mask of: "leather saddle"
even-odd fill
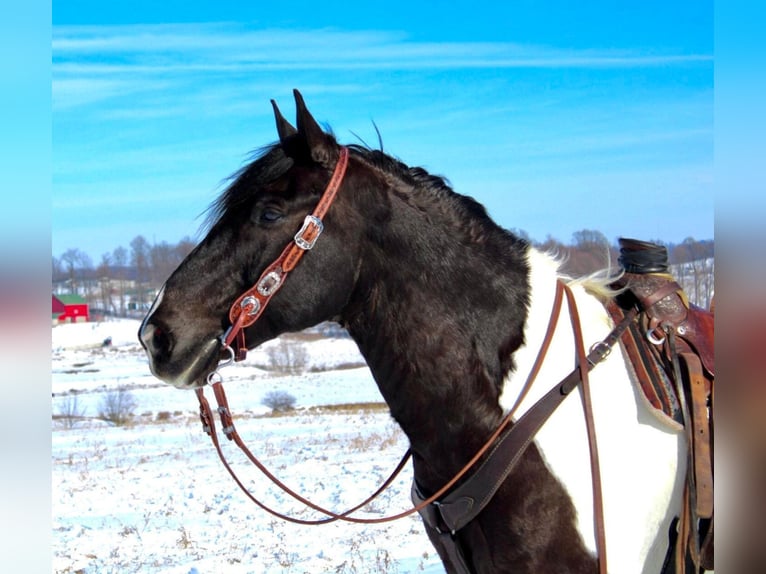
[[[677,520],[677,531],[670,534],[675,541],[674,557],[669,555],[663,572],[685,573],[713,569],[713,406],[715,370],[714,361],[714,316],[712,312],[689,303],[687,295],[668,271],[667,250],[662,246],[632,239],[620,238],[620,263],[625,273],[611,285],[620,293],[606,305],[615,323],[619,323],[628,309],[637,308],[639,313],[621,338],[621,344],[630,362],[636,381],[652,411],[671,427],[685,431],[689,452],[683,514]]]

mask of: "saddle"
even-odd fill
[[[670,536],[674,552],[669,552],[662,574],[673,572],[677,574],[713,569],[713,409],[715,369],[714,364],[714,314],[689,303],[687,295],[668,271],[667,250],[662,246],[632,239],[620,238],[620,263],[625,273],[611,285],[620,293],[606,306],[616,324],[620,323],[629,309],[637,308],[640,312],[622,335],[620,342],[629,360],[635,380],[652,412],[666,424],[685,433],[689,451],[682,517],[678,517]]]

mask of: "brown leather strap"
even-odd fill
[[[377,519],[360,519],[348,516],[375,498],[390,484],[409,458],[409,450],[405,455],[397,468],[384,485],[364,502],[343,513],[335,513],[317,506],[291,490],[268,471],[264,465],[250,452],[235,429],[225,393],[221,382],[211,382],[218,404],[218,410],[224,431],[228,438],[234,441],[257,468],[288,494],[310,507],[331,517],[315,521],[294,519],[271,509],[255,498],[237,477],[225,459],[218,440],[214,421],[208,402],[204,396],[204,389],[200,388],[196,390],[200,405],[202,422],[204,431],[211,436],[212,441],[225,467],[246,495],[257,505],[271,514],[292,522],[303,524],[321,524],[337,520],[368,524],[392,521],[422,511],[441,497],[463,477],[489,449],[500,434],[510,423],[513,412],[520,402],[519,400],[480,451],[446,484],[431,496],[426,498],[412,508],[398,514]],[[550,344],[562,303],[563,283],[557,282],[553,310],[544,342],[538,354],[533,368],[528,377],[523,394],[525,394],[540,369]]]
[[[549,349],[560,313],[565,285],[557,280],[553,306],[543,343],[523,387],[519,397],[491,437],[460,473],[432,497],[427,497],[422,494],[417,484],[413,483],[411,496],[416,507],[421,507],[421,515],[438,533],[444,530],[454,533],[476,517],[494,495],[513,467],[531,439],[557,405],[553,406],[547,416],[544,412],[545,406],[538,406],[543,400],[537,403],[511,427],[512,417],[537,376]],[[439,501],[439,497],[455,484],[468,468],[472,467],[485,453],[487,458],[462,485]],[[507,456],[514,453],[519,456],[506,460]],[[503,452],[505,456],[498,458],[497,452]],[[427,507],[431,503],[435,503],[434,507]],[[434,513],[434,508],[438,509],[438,515]],[[552,399],[556,399],[551,390]],[[439,515],[444,522],[439,522]],[[533,415],[527,416],[531,410]]]
[[[377,519],[358,519],[347,515],[374,499],[393,479],[410,456],[409,450],[386,484],[360,505],[344,513],[336,513],[319,507],[297,495],[272,475],[266,468],[249,450],[239,436],[234,427],[224,390],[220,381],[214,383],[211,378],[209,382],[213,388],[218,402],[218,410],[226,436],[235,442],[256,467],[287,493],[308,506],[331,517],[315,521],[307,521],[292,518],[271,509],[255,498],[240,481],[225,459],[218,440],[214,421],[209,404],[205,397],[203,387],[196,390],[199,401],[203,430],[209,435],[225,467],[246,495],[257,505],[271,514],[289,521],[304,524],[321,524],[336,520],[341,520],[360,523],[379,523],[396,520],[417,512],[422,512],[446,493],[468,472],[489,449],[510,423],[514,411],[520,402],[517,400],[516,404],[486,443],[462,469],[446,484],[431,496],[424,499],[409,510],[390,516]],[[539,352],[532,370],[529,375],[523,393],[525,394],[540,369],[550,344],[562,303],[563,283],[557,282],[553,310],[544,341]],[[239,315],[235,328],[243,319],[243,315]]]
[[[229,440],[233,440],[254,465],[268,478],[286,493],[303,504],[327,516],[329,518],[313,520],[299,519],[274,510],[256,498],[241,481],[231,467],[223,453],[218,437],[215,423],[209,403],[204,395],[203,388],[198,388],[196,392],[200,403],[200,417],[205,431],[209,435],[224,466],[236,483],[249,499],[263,510],[274,516],[296,524],[309,525],[319,525],[341,520],[355,523],[370,524],[383,522],[387,519],[368,519],[356,518],[349,515],[364,507],[386,489],[400,473],[410,458],[410,450],[407,451],[387,480],[370,496],[362,502],[343,512],[337,513],[315,504],[289,488],[272,474],[250,451],[243,442],[234,425],[226,396],[221,383],[217,382],[212,384],[218,405],[218,412],[221,419],[222,430]]]
[[[267,267],[253,286],[239,296],[232,305],[229,312],[229,318],[232,326],[223,338],[224,346],[229,346],[239,336],[235,360],[243,360],[247,350],[243,343],[244,335],[240,335],[241,331],[254,323],[261,315],[271,299],[281,288],[289,272],[293,270],[306,251],[310,250],[323,230],[322,221],[339,191],[349,160],[349,149],[340,145],[338,159],[331,178],[319,201],[310,215],[306,216],[303,226],[296,234],[293,241],[286,246],[276,260]]]
[[[690,408],[693,442],[689,446],[692,450],[694,466],[696,494],[696,512],[699,518],[711,518],[713,513],[713,484],[711,452],[711,436],[704,376],[699,356],[692,353],[680,353],[679,355],[685,366],[689,377],[690,397]]]
[[[435,505],[442,520],[442,525],[436,523],[432,526],[441,530],[447,529],[453,532],[461,529],[480,513],[513,469],[539,429],[572,390],[576,388],[579,381],[579,371],[575,370],[553,388],[513,424],[511,428],[500,438],[483,463],[468,480],[452,491]],[[419,499],[424,498],[416,486],[415,496]]]
[[[637,314],[637,308],[632,308],[626,312],[623,320],[601,341],[592,346],[590,351],[583,361],[584,348],[580,342],[583,352],[578,353],[578,365],[575,369],[528,410],[499,438],[483,462],[466,481],[429,507],[424,508],[420,513],[426,523],[438,532],[446,531],[453,534],[478,516],[517,463],[537,432],[570,392],[581,383],[583,372],[587,373],[606,357]],[[594,466],[592,465],[597,542],[600,572],[606,572],[606,552],[600,480],[597,458]],[[428,502],[416,483],[412,491],[413,502],[420,506]],[[538,368],[534,368],[532,373],[536,376]],[[576,336],[582,342],[582,334]],[[563,284],[562,289],[569,291]],[[593,441],[592,448],[597,447]]]
[[[686,481],[684,488],[681,513],[678,520],[677,527],[676,549],[674,557],[675,567],[674,573],[686,573],[686,561],[689,550],[690,516],[689,485]]]
[[[571,290],[567,289],[566,293],[570,311],[570,316],[572,327],[574,333],[578,367],[582,389],[582,398],[590,453],[596,547],[599,566],[599,574],[607,574],[606,538],[605,533],[602,491],[598,450],[594,421],[589,379],[589,367],[585,353],[583,337],[578,309]]]
[[[679,529],[676,552],[676,564],[685,563],[687,552],[695,565],[699,565],[699,541],[696,536],[696,526],[698,522],[696,514],[696,498],[695,475],[693,471],[693,456],[692,452],[693,438],[693,433],[691,421],[691,414],[685,392],[680,360],[677,351],[675,334],[673,326],[668,325],[665,329],[668,348],[674,374],[673,378],[677,388],[677,393],[684,419],[684,430],[687,447],[687,471],[684,489],[682,514],[679,519]]]
[[[641,391],[653,409],[672,420],[680,426],[683,425],[683,418],[673,384],[665,370],[665,363],[661,361],[661,350],[649,343],[646,337],[646,321],[639,320],[632,322],[621,338],[622,347],[629,359],[635,375],[635,379],[639,386]],[[607,303],[607,309],[615,322],[622,321],[625,311],[614,300]]]
[[[556,283],[556,287],[553,304],[544,338],[534,364],[528,375],[524,385],[515,402],[504,418],[506,421],[510,421],[521,403],[523,402],[537,377],[547,355],[560,314],[565,286],[563,282],[559,280]]]
[[[442,532],[445,524],[452,535],[478,515],[507,477],[539,429],[569,393],[581,383],[585,374],[607,356],[637,312],[632,308],[620,324],[603,340],[592,346],[589,355],[585,355],[576,307],[569,288],[557,281],[553,309],[544,341],[520,395],[513,407],[486,443],[451,480],[430,497],[422,497],[417,485],[413,485],[413,508],[390,516],[368,519],[349,516],[380,494],[403,468],[410,455],[408,451],[390,477],[376,492],[363,502],[344,512],[338,513],[322,508],[296,493],[275,477],[249,450],[236,431],[223,387],[220,381],[209,380],[218,402],[218,411],[225,435],[237,445],[256,467],[285,492],[308,507],[327,515],[326,519],[310,520],[298,519],[273,510],[253,496],[236,475],[223,454],[218,437],[212,411],[202,388],[197,389],[203,428],[209,435],[224,466],[244,493],[263,510],[277,517],[294,523],[310,525],[324,524],[338,520],[364,524],[376,524],[396,520],[419,511],[428,525]],[[539,372],[549,348],[560,311],[563,293],[567,294],[577,341],[578,366],[511,426],[511,418]],[[488,456],[469,479],[445,497],[457,482],[488,452]],[[602,535],[599,550],[601,572],[605,570],[605,546]],[[243,312],[235,318],[234,327],[240,327],[245,321]],[[603,529],[603,520],[597,519],[596,530]],[[458,548],[453,548],[456,557],[461,556]],[[456,544],[454,536],[450,536],[450,544]],[[479,495],[471,494],[478,487]],[[594,502],[600,495],[594,494]]]

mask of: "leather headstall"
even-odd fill
[[[338,159],[330,180],[313,212],[306,216],[302,226],[277,258],[264,270],[256,283],[237,298],[230,308],[229,315],[231,326],[221,337],[222,347],[227,350],[235,342],[235,350],[232,354],[236,362],[245,359],[247,349],[245,343],[244,329],[255,323],[261,315],[272,298],[282,286],[289,272],[293,270],[305,253],[313,247],[323,230],[323,219],[334,200],[342,183],[348,163],[349,154],[348,147],[340,146]]]

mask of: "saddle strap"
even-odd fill
[[[696,491],[696,513],[701,518],[711,518],[713,513],[713,486],[711,444],[711,433],[707,403],[706,383],[699,357],[691,353],[680,353],[680,357],[684,364],[688,373],[691,399],[690,404],[693,439],[692,448],[694,467]]]
[[[633,321],[623,334],[620,341],[623,349],[627,355],[635,377],[635,382],[639,385],[643,395],[654,410],[662,417],[674,422],[679,428],[683,426],[684,422],[683,416],[673,383],[667,373],[655,345],[650,345],[645,335],[648,323],[640,317],[638,321]],[[616,301],[610,300],[606,307],[616,324],[624,318],[624,310]]]
[[[713,495],[711,417],[708,410],[708,392],[701,360],[694,352],[676,352],[673,334],[669,329],[668,336],[677,382],[679,396],[684,414],[688,451],[682,510],[679,521],[675,556],[676,572],[686,572],[685,566],[690,564],[694,572],[713,569],[712,535]]]
[[[440,501],[434,503],[421,512],[423,519],[438,532],[446,531],[454,533],[461,529],[476,517],[491,499],[518,462],[540,428],[566,397],[579,383],[579,369],[577,369],[554,387],[519,419],[498,441],[472,476]],[[413,503],[418,504],[426,499],[417,484],[413,483],[412,495]]]
[[[465,558],[457,537],[457,532],[477,517],[489,502],[519,461],[540,428],[572,390],[576,389],[580,381],[580,369],[576,369],[554,387],[519,419],[510,428],[497,442],[481,465],[471,477],[441,500],[425,506],[419,512],[425,524],[435,532],[456,573],[461,574],[475,574]],[[418,486],[417,481],[413,481],[411,495],[414,506],[421,506],[427,499]]]
[[[700,358],[695,353],[681,352],[678,356],[683,378],[688,387],[688,415],[687,426],[689,438],[689,464],[684,494],[683,514],[680,521],[677,551],[677,565],[687,556],[696,570],[713,570],[713,501],[712,424],[712,418],[709,413],[707,383]]]

